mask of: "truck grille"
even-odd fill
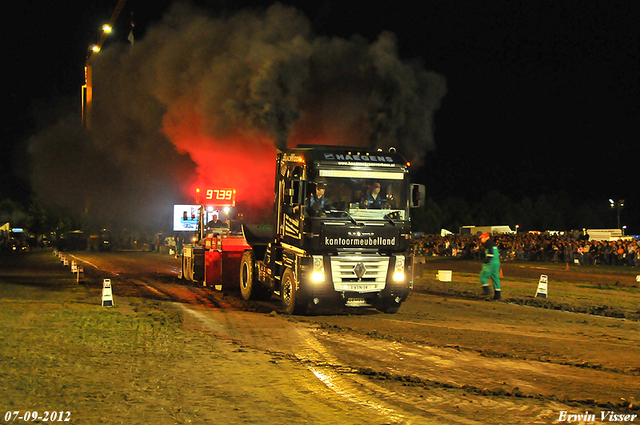
[[[343,292],[378,292],[385,288],[387,274],[389,263],[389,257],[375,256],[353,256],[351,257],[331,257],[331,272],[335,290]]]

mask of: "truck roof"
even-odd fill
[[[406,159],[393,148],[386,152],[381,150],[369,148],[341,146],[321,145],[299,145],[295,148],[291,148],[283,152],[285,154],[300,155],[304,157],[305,161],[312,161],[316,163],[343,165],[355,165],[359,164],[366,165],[381,164],[396,165],[407,165]]]

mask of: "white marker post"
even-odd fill
[[[110,279],[104,279],[103,283],[102,298],[102,306],[105,307],[113,306],[113,301],[111,283]]]
[[[439,281],[444,282],[451,282],[452,280],[452,271],[450,270],[438,270],[438,274],[437,276]]]
[[[537,290],[536,297],[545,298],[547,298],[547,286],[548,282],[547,275],[541,275],[540,277],[539,284]]]
[[[84,284],[85,282],[85,280],[83,268],[82,266],[78,266],[77,269],[77,284]]]

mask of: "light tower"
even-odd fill
[[[626,201],[622,200],[614,201],[614,200],[610,198],[609,200],[611,209],[617,209],[617,229],[621,229],[622,227],[621,226],[620,211],[624,206],[624,202]]]
[[[82,86],[81,94],[82,98],[82,122],[86,129],[90,130],[91,128],[92,104],[93,100],[92,65],[91,61],[94,54],[100,51],[107,37],[111,32],[116,21],[126,2],[126,0],[119,0],[117,5],[110,19],[109,23],[104,25],[101,27],[99,39],[97,43],[89,46],[87,53],[84,70],[84,83]]]

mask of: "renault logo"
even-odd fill
[[[362,262],[360,262],[355,266],[353,270],[357,277],[360,279],[363,277],[366,272],[366,268]]]

